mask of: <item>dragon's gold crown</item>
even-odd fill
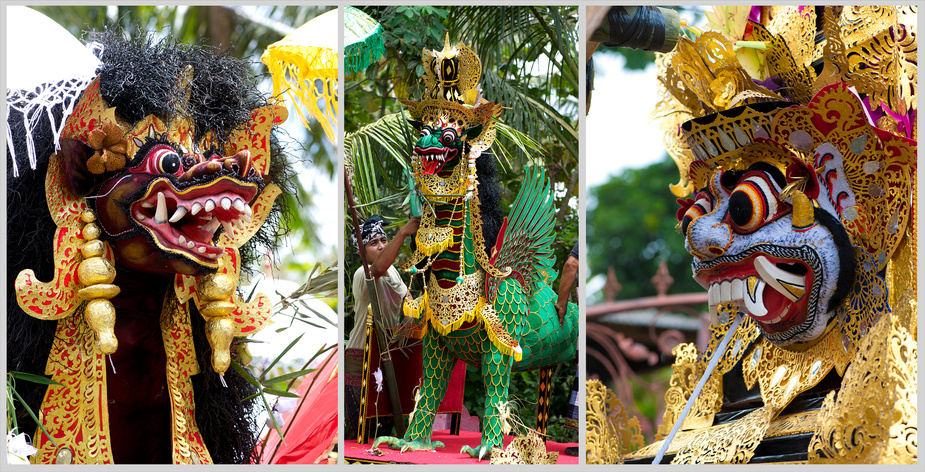
[[[461,42],[451,46],[448,34],[442,51],[423,49],[422,54],[422,61],[425,66],[424,80],[426,89],[426,98],[453,101],[470,105],[477,105],[479,92],[478,86],[481,75],[481,61],[474,51]]]

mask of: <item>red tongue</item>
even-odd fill
[[[185,224],[179,229],[188,239],[204,244],[208,244],[214,236],[213,234],[200,228],[198,228],[193,224]]]
[[[784,310],[786,306],[790,304],[790,300],[773,288],[768,286],[763,292],[763,299],[769,314],[773,314],[775,318]]]
[[[423,168],[422,175],[432,175],[436,173],[442,166],[438,160],[434,159],[433,161],[422,160]]]
[[[766,285],[762,295],[763,301],[768,314],[760,319],[764,324],[770,328],[767,324],[773,319],[779,316],[786,308],[792,304],[790,300],[771,287]],[[776,325],[783,323],[795,313],[791,313],[786,316],[775,324]]]

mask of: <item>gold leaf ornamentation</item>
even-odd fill
[[[712,428],[697,436],[685,446],[678,451],[671,463],[676,464],[699,464],[728,463],[739,464],[748,463],[753,456],[755,449],[764,437],[772,418],[776,415],[776,410],[768,406],[764,406],[751,412],[741,419]]]
[[[558,459],[559,452],[547,452],[545,442],[535,431],[530,430],[526,436],[516,436],[507,447],[503,449],[496,447],[492,449],[490,464],[555,464]]]
[[[917,463],[917,386],[916,382],[917,350],[916,339],[905,330],[897,318],[886,313],[862,341],[859,351],[846,371],[842,385],[837,395],[833,392],[826,397],[819,415],[818,425],[809,447],[809,462],[814,463]]]
[[[640,448],[644,445],[644,438],[641,433],[639,422],[635,416],[630,418],[620,401],[616,397],[612,391],[596,380],[591,380],[586,383],[586,417],[587,425],[586,444],[587,464],[611,464],[622,463],[624,455]]]

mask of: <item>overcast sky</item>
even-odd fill
[[[624,56],[612,54],[594,54],[595,79],[590,112],[587,117],[587,162],[586,185],[590,188],[606,182],[611,176],[619,174],[623,169],[644,167],[660,160],[664,154],[660,130],[655,123],[649,122],[648,117],[658,100],[656,70],[653,64],[644,71],[624,70]]]

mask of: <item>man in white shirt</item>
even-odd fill
[[[405,318],[402,312],[402,304],[408,290],[401,278],[398,270],[392,266],[406,238],[415,234],[420,224],[420,216],[412,217],[398,232],[392,240],[388,240],[384,227],[388,225],[380,216],[374,215],[361,225],[361,234],[371,275],[376,282],[380,308],[381,322],[386,329],[394,329],[401,325]],[[355,315],[354,326],[346,342],[345,359],[345,439],[356,439],[361,390],[362,356],[365,345],[365,333],[366,317],[370,307],[369,286],[362,265],[354,273],[352,286],[355,300]],[[381,417],[380,422],[386,431],[391,429],[391,419]]]
[[[411,236],[417,231],[420,221],[420,216],[412,217],[398,232],[392,240],[388,239],[383,227],[389,225],[380,216],[374,215],[362,224],[361,232],[371,275],[377,282],[381,321],[385,329],[393,329],[399,326],[405,318],[402,314],[402,302],[408,290],[401,278],[397,269],[392,265],[407,237]],[[365,322],[370,303],[370,297],[363,267],[361,265],[354,274],[352,287],[355,300],[355,323],[347,342],[347,349],[363,349],[365,341]]]

